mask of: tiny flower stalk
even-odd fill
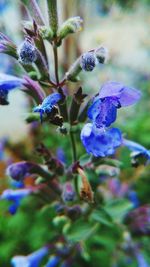
[[[25,76],[24,75],[24,80],[23,85],[28,89],[24,90],[26,91],[35,99],[36,103],[40,104],[44,99],[46,95],[45,94],[44,90],[42,88],[39,83],[31,79],[29,78],[31,77]]]
[[[48,9],[49,19],[49,23],[52,30],[54,36],[56,36],[58,28],[58,21],[57,6],[57,0],[47,0]]]
[[[66,74],[66,78],[65,76],[66,80],[68,80],[74,82],[78,81],[78,75],[81,71],[82,69],[80,65],[80,56],[73,64],[70,68]]]

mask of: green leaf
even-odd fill
[[[113,225],[112,219],[111,217],[105,210],[101,209],[97,209],[93,211],[91,215],[91,219],[92,219],[100,223],[109,227],[112,227]]]
[[[87,154],[83,154],[85,155],[82,155],[79,159],[81,165],[83,165],[89,163],[90,163],[91,159],[91,157]]]
[[[105,210],[112,218],[115,222],[122,222],[122,221],[124,217],[129,211],[129,210],[133,208],[133,205],[129,200],[125,199],[115,199],[110,202],[105,206]]]
[[[82,241],[87,239],[97,231],[99,225],[97,223],[93,225],[92,225],[89,223],[82,220],[78,220],[78,221],[70,225],[70,227],[68,227],[68,229],[66,233],[67,237],[70,242],[77,242]]]

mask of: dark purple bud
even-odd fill
[[[77,206],[69,207],[67,209],[67,214],[70,219],[74,220],[79,219],[80,216],[82,212],[80,206],[75,205]]]
[[[30,175],[31,175],[32,170],[35,169],[36,165],[37,164],[27,162],[25,161],[21,161],[23,162],[14,163],[8,166],[6,170],[6,174],[12,178],[13,179],[17,181],[18,181],[22,180]]]
[[[132,232],[136,234],[140,234],[145,235],[150,234],[150,205],[147,204],[147,205],[142,206],[136,209],[129,213],[126,219],[126,221],[128,225]]]
[[[94,70],[96,64],[96,60],[95,56],[93,52],[88,52],[84,53],[81,57],[80,62],[80,67],[81,65],[82,70],[87,71],[93,71],[93,68]]]

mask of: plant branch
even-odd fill
[[[53,46],[54,59],[54,63],[55,73],[55,77],[57,85],[58,86],[59,86],[59,82],[58,67],[58,56],[57,45],[56,47],[55,42]]]

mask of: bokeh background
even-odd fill
[[[110,80],[120,81],[130,86],[140,89],[143,93],[141,101],[135,106],[123,109],[119,112],[117,124],[127,138],[138,142],[150,149],[150,26],[150,0],[88,0],[58,0],[59,5],[60,22],[70,16],[80,15],[84,20],[84,24],[83,31],[75,37],[68,38],[64,46],[59,52],[60,64],[65,70],[75,59],[78,54],[96,47],[101,44],[107,47],[109,51],[109,59],[106,65],[101,66],[89,75],[82,74],[84,89],[89,92],[93,93],[98,91],[103,82]],[[8,203],[0,202],[0,266],[6,267],[10,265],[10,259],[14,254],[18,254],[22,252],[26,254],[42,246],[48,238],[47,233],[52,233],[51,215],[44,210],[38,214],[33,212],[38,202],[29,200],[24,201],[18,213],[14,216],[9,215],[7,212]],[[10,182],[5,176],[4,171],[6,166],[12,161],[27,158],[32,148],[32,129],[26,124],[25,119],[28,109],[30,105],[29,100],[23,92],[17,90],[10,95],[10,106],[0,106],[0,193],[9,186]],[[18,46],[23,39],[22,28],[22,20],[26,19],[24,10],[18,0],[0,0],[0,31],[5,33],[12,38],[12,39]],[[150,167],[141,167],[133,170],[130,165],[129,160],[129,153],[124,149],[119,155],[124,164],[122,169],[121,176],[122,181],[131,180],[136,181],[135,188],[141,204],[150,203],[150,188],[149,184],[150,176]],[[17,75],[25,73],[11,57],[0,54],[0,72]],[[98,256],[93,254],[93,260],[95,256],[97,261],[102,260],[103,262],[102,266],[116,266],[109,262],[108,255],[113,245],[113,241],[107,240],[110,245],[109,250],[102,249]],[[149,240],[148,236],[140,239],[144,247],[145,257],[149,260],[150,251]],[[50,141],[45,133],[45,140],[51,148],[54,142],[59,143],[59,138],[52,136]],[[38,0],[39,4],[44,13],[46,7],[45,0]],[[117,265],[120,266],[137,266],[134,261],[125,265]],[[63,149],[67,146],[64,140]],[[91,266],[100,266],[92,264]]]

